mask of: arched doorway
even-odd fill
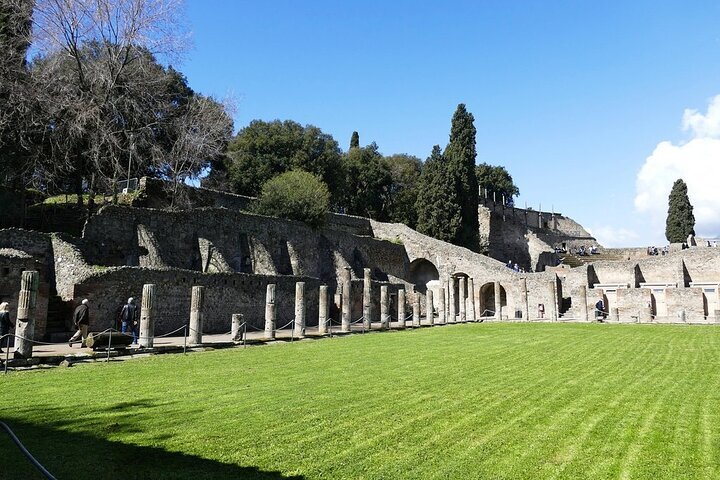
[[[417,292],[424,294],[426,293],[428,287],[428,283],[433,282],[437,283],[439,279],[439,272],[433,263],[423,258],[419,258],[411,261],[409,268],[409,282],[414,284]]]
[[[495,308],[496,310],[495,299],[495,292],[494,283],[490,282],[483,285],[480,289],[480,317],[491,317],[496,315]],[[507,307],[507,296],[505,288],[500,284],[500,303],[501,307]]]

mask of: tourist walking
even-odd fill
[[[2,302],[0,305],[0,337],[1,337],[9,333],[11,326],[9,308],[9,302]],[[8,337],[4,343],[6,348],[9,348],[10,338]],[[2,345],[0,345],[0,352],[3,352]]]
[[[131,332],[133,337],[133,344],[138,344],[138,331],[139,327],[138,316],[138,309],[134,302],[134,298],[130,297],[122,308],[120,315],[121,323],[121,332],[124,333]]]
[[[88,334],[89,318],[89,313],[88,300],[84,299],[81,303],[75,310],[73,316],[73,321],[74,325],[77,329],[76,333],[69,339],[69,346],[72,347],[73,342],[78,341],[81,337],[81,346],[84,346]]]

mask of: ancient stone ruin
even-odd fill
[[[37,340],[64,341],[69,335],[71,310],[86,297],[92,307],[91,332],[113,327],[121,306],[129,296],[142,300],[141,334],[147,347],[152,345],[152,336],[167,333],[189,324],[191,344],[202,342],[202,335],[234,330],[235,336],[242,321],[273,338],[275,329],[292,322],[295,337],[302,337],[310,326],[325,334],[332,319],[339,331],[347,332],[358,320],[367,328],[455,322],[474,321],[594,321],[597,301],[602,298],[605,321],[644,323],[720,323],[720,248],[695,247],[685,250],[674,249],[666,256],[646,256],[630,248],[572,268],[555,267],[560,251],[581,244],[598,244],[581,226],[560,214],[511,208],[488,201],[479,206],[481,236],[488,239],[489,257],[423,235],[401,224],[390,224],[347,215],[329,214],[326,228],[315,230],[301,223],[246,213],[250,198],[188,187],[192,208],[178,211],[161,210],[166,201],[155,181],[141,181],[143,192],[134,206],[106,205],[87,219],[81,237],[11,228],[0,230],[0,301],[11,301],[13,322],[26,328],[24,316],[32,316],[33,325],[23,331]],[[527,274],[506,267],[506,259],[521,263]],[[32,298],[32,308],[16,308]],[[25,271],[38,272],[34,278],[23,277]]]

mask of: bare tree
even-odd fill
[[[197,175],[206,163],[224,149],[232,129],[232,123],[223,106],[211,99],[195,94],[179,72],[161,62],[179,58],[188,44],[188,37],[180,20],[182,8],[181,0],[37,0],[34,16],[34,46],[41,55],[33,64],[33,75],[46,94],[43,104],[48,126],[44,154],[48,169],[61,173],[55,177],[74,175],[77,189],[81,178],[86,182],[92,197],[100,181],[113,186],[128,172],[128,164],[138,174],[155,173],[177,183],[189,176]]]
[[[174,142],[171,149],[166,152],[161,152],[161,158],[157,162],[164,177],[171,181],[171,209],[176,207],[181,184],[187,179],[196,179],[209,166],[210,161],[222,155],[232,135],[233,125],[227,112],[234,107],[228,99],[222,104],[210,98],[199,95],[194,95],[187,104],[184,114],[176,117],[172,123]]]

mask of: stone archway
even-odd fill
[[[423,258],[419,258],[414,260],[410,263],[408,280],[415,285],[416,291],[422,294],[426,293],[429,283],[432,282],[438,283],[439,278],[439,272],[433,263]]]
[[[493,282],[487,282],[480,289],[480,317],[490,317],[496,315],[495,311],[496,307],[495,302],[495,290]],[[500,284],[500,307],[507,307],[507,294],[505,288]]]

